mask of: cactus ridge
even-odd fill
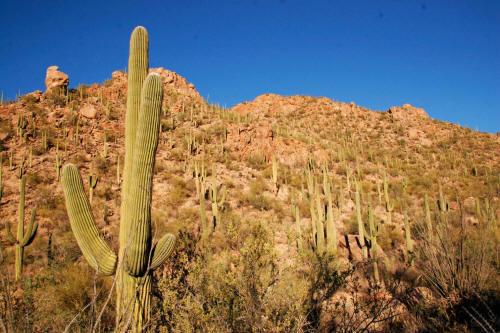
[[[146,270],[148,265],[149,251],[151,244],[151,230],[150,226],[151,206],[152,186],[153,172],[158,141],[160,120],[161,104],[163,93],[161,77],[156,74],[150,74],[144,83],[143,96],[141,103],[141,112],[136,137],[134,160],[131,185],[129,195],[129,203],[130,214],[128,223],[131,227],[131,237],[133,237],[131,244],[125,255],[126,259],[126,268],[129,274],[133,276],[141,276]]]

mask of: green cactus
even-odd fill
[[[409,221],[408,216],[406,211],[404,211],[404,215],[405,233],[406,242],[407,258],[410,265],[413,266],[413,252],[414,254],[413,247],[413,242],[411,238],[410,222]]]
[[[18,219],[17,237],[13,236],[10,230],[10,226],[8,222],[6,222],[6,231],[8,239],[13,246],[14,244],[16,248],[15,255],[15,280],[17,281],[20,279],[22,272],[24,248],[25,247],[31,244],[36,234],[38,226],[38,222],[35,222],[36,210],[36,206],[32,211],[30,221],[26,233],[24,233],[25,199],[25,193],[26,177],[21,165],[19,172],[19,176],[20,184],[19,186],[20,192]]]
[[[219,208],[223,207],[225,201],[226,195],[227,192],[225,187],[222,187],[222,196],[220,200],[218,200],[217,189],[216,170],[216,166],[217,165],[213,164],[212,169],[212,186],[210,192],[210,198],[212,203],[213,223],[214,227],[220,226],[221,221],[220,219]]]
[[[332,195],[330,187],[328,183],[324,184],[327,198],[328,202],[327,211],[327,225],[326,229],[327,247],[327,252],[331,254],[335,253],[337,250],[337,235],[335,222],[335,218],[333,215],[333,204]]]
[[[368,210],[368,214],[370,233],[370,247],[372,250],[372,257],[374,273],[374,277],[376,284],[379,284],[380,280],[379,281],[378,258],[378,249],[377,238],[379,234],[379,227],[374,220],[374,215],[370,200],[369,202]]]
[[[324,225],[323,223],[325,219],[323,206],[319,192],[319,187],[317,182],[315,185],[315,198],[317,214],[316,225],[317,223],[316,230],[316,240],[317,250],[319,253],[323,253],[325,248],[325,242]]]
[[[428,202],[428,198],[427,194],[425,194],[424,199],[425,215],[425,219],[427,227],[428,233],[428,241],[431,242],[432,242],[433,234],[433,229],[432,225],[431,218],[430,210]]]
[[[276,195],[278,192],[278,166],[276,160],[275,155],[272,155],[272,175],[273,191]]]
[[[204,240],[207,238],[210,231],[210,226],[207,221],[206,215],[205,204],[205,186],[204,181],[200,181],[200,190],[198,194],[199,195],[200,207],[200,215],[202,230],[202,240]]]
[[[60,179],[60,175],[62,164],[62,162],[60,157],[57,151],[56,153],[55,161],[56,177],[57,181],[61,180]]]
[[[385,204],[387,215],[387,223],[391,223],[392,219],[391,214],[394,208],[394,205],[390,200],[388,192],[388,186],[386,173],[384,170],[383,181],[383,188],[384,194]]]
[[[438,185],[439,191],[439,197],[438,204],[441,215],[444,215],[447,211],[448,213],[449,208],[448,204],[446,200],[446,197],[444,196],[441,183],[439,181]]]
[[[365,243],[364,226],[363,224],[361,212],[359,183],[356,180],[355,184],[355,188],[356,190],[355,194],[356,212],[358,227],[358,231],[359,241],[362,251],[364,260],[368,259],[368,251],[367,247]]]
[[[152,244],[151,223],[152,182],[156,151],[158,144],[160,117],[163,92],[161,77],[156,74],[151,74],[146,77],[148,70],[148,36],[144,27],[137,27],[131,35],[128,78],[126,123],[125,136],[126,149],[123,176],[120,222],[119,251],[118,256],[113,252],[100,236],[92,215],[89,202],[84,192],[82,180],[76,167],[70,163],[63,168],[62,183],[66,200],[66,205],[74,235],[85,257],[91,266],[105,275],[113,275],[116,271],[117,303],[116,331],[125,331],[130,329],[135,332],[141,332],[150,319],[151,305],[151,271],[161,265],[172,252],[176,237],[170,234],[165,235],[154,245]]]

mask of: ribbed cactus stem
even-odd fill
[[[317,235],[317,250],[319,253],[323,253],[325,249],[325,243],[324,224],[323,226],[324,218],[324,211],[319,192],[319,187],[317,183],[315,185],[315,199],[316,203],[317,217],[316,221],[317,225],[316,229]]]
[[[292,208],[295,217],[295,221],[297,240],[297,248],[300,250],[298,251],[302,250],[302,236],[300,222],[300,210],[298,206],[294,206],[293,209]]]
[[[370,239],[372,252],[372,256],[374,273],[374,278],[377,285],[379,282],[378,258],[378,246],[377,242],[378,230],[378,226],[375,225],[374,216],[373,210],[370,203],[369,202],[368,213],[370,233]]]
[[[102,238],[96,225],[90,207],[90,203],[85,194],[83,187],[83,183],[77,168],[72,164],[67,164],[63,169],[61,182],[66,200],[66,207],[70,221],[73,233],[84,256],[90,265],[99,272],[105,275],[110,275],[114,274],[117,260],[116,256],[106,243]]]
[[[445,196],[444,196],[441,183],[439,182],[438,186],[439,190],[439,207],[441,214],[443,214],[447,212],[448,208],[448,204],[447,204]]]
[[[90,205],[84,193],[81,178],[75,166],[69,164],[63,169],[62,183],[66,199],[66,206],[74,234],[85,257],[93,267],[105,274],[112,274],[117,268],[117,302],[116,331],[125,331],[142,332],[150,319],[151,305],[151,270],[161,265],[173,251],[175,236],[167,234],[153,246],[151,238],[151,206],[153,173],[158,142],[161,106],[163,95],[163,88],[161,78],[157,73],[146,76],[148,69],[148,38],[146,30],[138,26],[131,35],[130,49],[126,127],[126,148],[122,192],[122,200],[120,224],[120,247],[118,257],[114,254],[100,236],[91,213]]]
[[[333,210],[333,203],[331,191],[329,186],[327,183],[326,189],[326,193],[328,202],[327,215],[327,229],[326,227],[327,235],[327,252],[331,254],[335,253],[337,250],[337,235],[334,215]]]
[[[276,195],[278,192],[278,167],[275,156],[274,154],[272,157],[272,175],[273,191]]]
[[[35,222],[36,208],[32,210],[31,217],[25,234],[24,229],[24,223],[25,193],[26,175],[21,174],[19,187],[20,191],[20,196],[18,212],[18,220],[17,237],[13,236],[10,230],[10,226],[7,221],[6,226],[7,236],[12,245],[15,245],[15,280],[18,281],[22,274],[24,247],[28,246],[34,239],[38,226],[38,222]]]
[[[205,206],[205,189],[204,182],[200,182],[200,192],[198,193],[200,202],[200,215],[201,223],[202,235],[202,239],[205,240],[209,233],[210,229],[209,230],[210,226],[207,222]]]
[[[413,243],[411,237],[411,233],[410,224],[407,213],[408,212],[404,211],[404,217],[406,245],[408,260],[409,264],[413,267]]]
[[[358,227],[359,242],[362,250],[364,260],[368,259],[368,251],[365,242],[364,227],[362,219],[361,210],[359,190],[359,184],[357,181],[355,184],[356,191],[355,194],[356,212]]]
[[[431,220],[430,207],[429,209],[428,197],[426,193],[424,197],[425,215],[425,219],[427,227],[428,235],[428,241],[431,242],[432,242],[433,234],[433,229]]]
[[[393,203],[390,202],[388,191],[388,186],[386,173],[384,170],[383,182],[383,186],[385,203],[387,215],[387,223],[391,223],[392,218],[391,215],[392,210],[393,212],[394,207]]]

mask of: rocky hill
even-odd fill
[[[362,220],[366,241],[371,244],[369,213],[377,225],[377,260],[383,276],[408,271],[409,259],[419,251],[407,249],[406,230],[417,248],[426,242],[420,231],[426,226],[424,199],[427,195],[433,221],[448,218],[453,231],[490,223],[494,251],[498,252],[498,221],[500,217],[500,137],[432,119],[425,110],[406,104],[379,113],[352,103],[337,102],[324,97],[264,95],[227,109],[207,104],[191,84],[174,72],[158,67],[150,70],[162,76],[164,96],[160,138],[154,177],[152,219],[158,235],[168,230],[179,236],[179,246],[172,263],[157,274],[160,284],[158,305],[165,311],[154,325],[161,326],[161,320],[180,323],[171,330],[180,330],[189,316],[175,317],[166,301],[180,306],[181,293],[188,294],[204,283],[192,282],[196,275],[205,277],[205,283],[214,283],[214,275],[224,280],[227,274],[246,274],[240,258],[248,258],[248,238],[255,233],[254,224],[263,224],[276,280],[267,281],[269,288],[277,283],[282,287],[291,276],[289,270],[308,271],[297,261],[304,251],[311,255],[317,248],[315,215],[327,226],[327,216],[333,215],[337,245],[334,255],[337,271],[346,272],[362,263],[370,266],[349,275],[362,281],[363,294],[372,284],[373,247],[369,249],[370,260],[364,259],[358,219]],[[10,285],[14,292],[9,316],[19,316],[20,326],[38,331],[60,331],[90,298],[92,277],[71,232],[58,173],[62,165],[71,162],[79,167],[86,190],[90,192],[88,176],[98,177],[98,182],[93,190],[92,209],[97,224],[112,248],[116,249],[119,229],[120,191],[124,154],[124,129],[127,87],[127,74],[116,70],[110,79],[100,84],[69,88],[69,77],[52,66],[47,72],[46,92],[38,91],[19,97],[18,101],[0,106],[0,148],[2,152],[2,193],[0,205],[0,220],[10,223],[12,230],[17,230],[19,195],[19,167],[23,166],[27,175],[26,198],[26,225],[31,208],[37,207],[38,231],[32,245],[25,248],[22,283]],[[216,170],[217,189],[226,195],[221,207],[221,218],[208,245],[200,246],[200,198],[205,201],[207,220],[214,218],[209,196],[199,192],[200,170],[205,167],[207,187],[212,185],[212,170]],[[344,291],[329,295],[318,307],[331,309],[322,313],[319,322],[326,323],[335,312],[335,300],[341,299],[355,307],[353,288],[345,287]],[[0,239],[4,260],[1,265],[11,278],[14,274],[14,251],[1,224]],[[35,311],[44,306],[49,293],[59,295],[45,307],[54,310],[66,303],[64,297],[76,297],[79,301],[67,306],[67,312],[54,319]],[[212,249],[213,272],[189,265],[205,255],[202,249]],[[414,278],[426,270],[417,260],[405,279],[416,281],[419,288],[431,289],[422,278]],[[498,290],[498,265],[484,278]],[[414,325],[418,320],[405,310],[398,325]],[[297,285],[289,298],[302,305],[307,295],[295,296],[303,285]],[[84,281],[70,288],[62,284],[65,275]],[[265,313],[268,322],[280,321],[277,314]],[[262,304],[270,301],[263,296],[253,306],[265,308]],[[191,267],[181,274],[176,262]],[[172,293],[173,280],[184,285]],[[429,303],[438,296],[429,296],[419,289]],[[213,268],[214,263],[227,263],[226,268]],[[77,319],[83,328],[88,316]],[[436,226],[433,233],[447,235]],[[22,313],[32,313],[30,319],[23,319]],[[399,304],[392,307],[399,310],[408,305]],[[259,331],[272,331],[265,324]],[[302,239],[302,247],[297,247],[297,239]],[[293,306],[284,300],[285,308]]]

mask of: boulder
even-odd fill
[[[394,118],[392,119],[399,120],[415,119],[422,118],[428,118],[428,116],[426,112],[423,108],[418,108],[413,106],[409,104],[405,104],[399,107],[395,106],[394,106],[388,109],[386,112]]]
[[[97,110],[94,106],[90,104],[85,104],[80,110],[80,114],[84,117],[90,119],[96,119],[97,117]]]
[[[46,90],[46,94],[55,90],[61,90],[66,91],[69,84],[69,76],[66,74],[58,70],[58,66],[51,66],[47,69],[45,82]]]

